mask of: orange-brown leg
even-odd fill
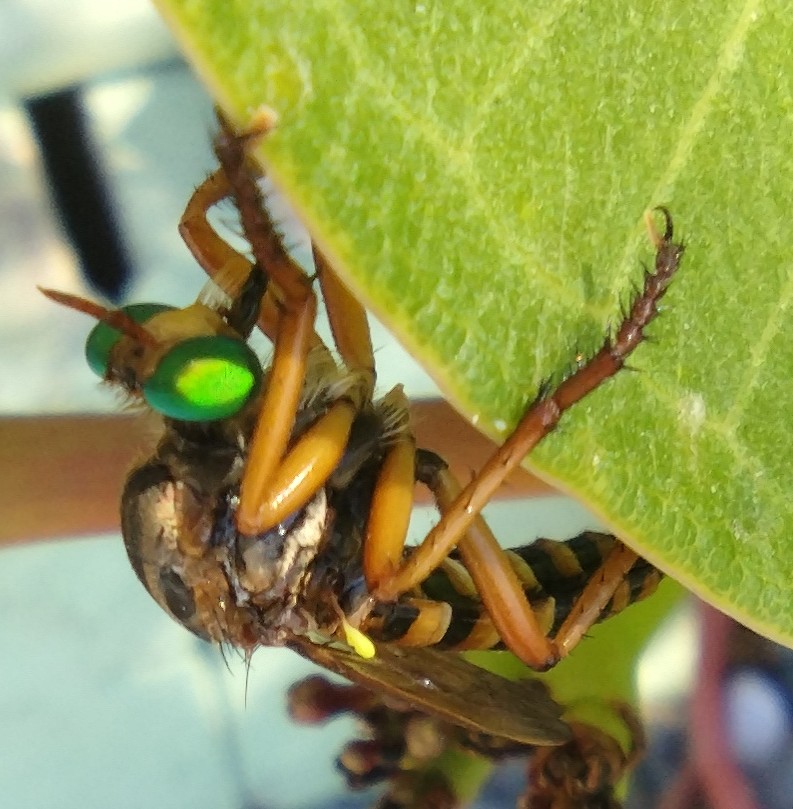
[[[384,461],[373,496],[363,550],[364,571],[370,591],[377,591],[378,583],[396,570],[402,558],[410,513],[414,480],[418,479],[430,489],[442,515],[453,504],[461,489],[460,485],[442,460],[431,453],[421,452],[417,457],[411,436],[393,447]],[[520,580],[483,517],[478,514],[456,546],[501,639],[523,661],[534,668],[543,669],[553,664],[558,658],[553,642],[546,637],[528,600]],[[428,638],[427,643],[438,642],[426,614],[410,628],[416,638],[400,638],[400,644],[415,644]]]
[[[312,343],[316,301],[307,279],[299,279],[303,274],[282,250],[278,242],[278,250],[268,246],[266,271],[280,284],[285,282],[292,295],[284,295],[284,303],[276,303],[271,293],[263,302],[259,322],[260,328],[276,345],[260,419],[246,469],[240,513],[241,529],[256,532],[255,504],[285,453],[305,375],[305,357]],[[256,185],[247,172],[243,148],[227,131],[222,144],[222,166],[201,185],[192,196],[180,223],[180,233],[199,264],[228,293],[234,296],[253,268],[251,263],[222,239],[207,220],[207,211],[225,197],[235,195],[236,186]],[[237,202],[242,215],[243,205],[261,205],[257,190]],[[230,181],[230,171],[234,172],[235,184]],[[273,229],[271,242],[276,237]],[[293,282],[296,274],[300,281]]]
[[[278,314],[274,335],[275,351],[241,486],[237,523],[242,533],[255,534],[269,529],[306,503],[323,484],[341,460],[353,421],[363,404],[370,399],[374,381],[372,373],[361,373],[359,383],[352,385],[338,401],[287,450],[306,375],[307,355],[312,346],[317,303],[310,279],[286,252],[263,204],[253,168],[247,158],[247,149],[264,132],[255,130],[237,136],[221,118],[221,133],[216,141],[215,150],[240,215],[242,226],[258,265],[266,271],[278,296]],[[364,357],[364,364],[370,367],[373,363]]]
[[[208,220],[207,214],[210,209],[231,194],[231,189],[223,169],[218,169],[212,174],[195,190],[188,203],[179,225],[179,232],[196,260],[214,282],[232,299],[236,297],[250,273],[253,266],[245,256],[232,248],[216,231]],[[279,314],[273,293],[268,293],[263,298],[258,320],[259,327],[271,340],[275,340]]]
[[[568,616],[553,639],[546,636],[539,616],[529,602],[522,583],[483,517],[478,515],[456,546],[501,642],[530,667],[540,670],[548,669],[569,653],[599,618],[637,559],[636,553],[618,542],[578,596]],[[388,497],[387,491],[396,483],[385,464],[373,500],[383,499],[379,506],[383,510],[375,522],[370,515],[364,548],[364,569],[370,591],[376,591],[378,576],[386,575],[402,557],[407,526],[405,517],[409,515],[411,506]],[[442,515],[453,504],[461,489],[460,485],[443,461],[432,453],[420,452],[416,461],[416,477],[430,489]],[[437,643],[446,629],[437,624],[436,614],[422,605],[422,612],[411,627],[412,637],[399,639],[400,645],[424,645]],[[465,648],[480,648],[471,644]]]
[[[407,427],[399,433],[386,454],[380,469],[370,505],[363,545],[363,568],[369,591],[374,591],[381,581],[390,578],[401,564],[412,511],[416,469],[416,448],[412,432]],[[400,385],[389,393],[388,397],[396,409],[407,412],[408,401]]]
[[[207,215],[211,208],[230,195],[231,190],[223,169],[217,169],[195,189],[186,207],[179,224],[179,232],[195,259],[210,277],[214,277],[228,266],[243,265],[241,273],[247,275],[250,271],[251,265],[245,256],[233,249],[215,230],[208,220]]]
[[[457,544],[457,549],[495,628],[504,644],[527,665],[543,671],[567,655],[599,617],[637,558],[635,553],[619,542],[583,590],[555,638],[547,637],[518,576],[483,517],[479,514]],[[376,591],[378,582],[395,570],[402,558],[411,504],[414,475],[430,489],[442,515],[455,501],[462,487],[442,460],[433,454],[423,452],[416,458],[412,440],[395,446],[385,459],[374,493],[363,549],[364,571],[370,591]],[[443,634],[429,610],[422,608],[422,613],[411,628],[413,638],[399,638],[400,645],[418,645],[436,643]],[[397,462],[402,468],[395,471]]]
[[[619,586],[638,559],[638,554],[620,542],[616,542],[614,547],[601,566],[592,577],[577,598],[569,614],[556,634],[555,641],[557,652],[560,658],[567,656],[600,617],[603,611]]]
[[[254,267],[246,256],[232,248],[217,232],[207,218],[209,210],[220,202],[232,196],[233,190],[222,166],[198,186],[188,202],[179,224],[179,232],[195,259],[213,281],[232,299],[236,297]],[[261,302],[257,324],[260,329],[271,341],[275,341],[280,314],[279,294],[277,284],[268,288]],[[312,333],[311,348],[324,348],[324,344],[316,334]]]
[[[672,219],[666,209],[661,209],[666,223],[663,235],[658,234],[649,215],[647,221],[650,238],[656,248],[655,272],[646,274],[643,292],[634,303],[616,335],[589,361],[551,392],[532,405],[508,439],[456,498],[418,548],[392,578],[381,582],[374,595],[378,600],[392,600],[424,579],[437,567],[477,518],[481,511],[507,476],[543,438],[555,428],[563,413],[623,367],[627,357],[644,338],[643,330],[656,314],[656,304],[666,290],[679,265],[684,245],[673,242]]]
[[[495,627],[506,646],[526,664],[536,669],[545,669],[557,661],[558,657],[553,642],[546,637],[524,591],[522,584],[483,516],[477,515],[457,543],[457,548]],[[418,464],[418,476],[431,490],[442,516],[453,505],[461,490],[460,484],[444,463],[427,453],[425,462]]]
[[[396,433],[383,461],[371,503],[363,545],[363,566],[369,589],[373,590],[382,579],[392,576],[400,565],[412,510],[415,481],[415,442],[407,420],[402,428],[394,427]],[[371,339],[365,310],[336,274],[324,253],[315,245],[314,257],[335,344],[346,367],[360,375],[365,395],[370,399],[373,393],[376,376]],[[401,386],[397,386],[383,398],[396,413],[407,413],[409,404]]]
[[[371,399],[374,389],[376,378],[373,350],[366,312],[361,304],[338,277],[324,253],[315,244],[313,252],[317,274],[325,303],[334,343],[345,366],[350,370],[361,374],[366,386],[364,393],[367,399]]]

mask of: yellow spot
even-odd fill
[[[346,619],[342,619],[342,626],[345,636],[346,641],[351,648],[361,657],[365,659],[370,659],[374,657],[376,653],[376,649],[371,639],[362,632],[347,622]]]

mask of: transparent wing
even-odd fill
[[[551,697],[546,685],[537,679],[511,681],[473,665],[454,653],[424,648],[403,649],[389,645],[378,645],[375,658],[365,659],[350,651],[313,644],[306,640],[292,646],[300,654],[327,669],[373,690],[399,699],[416,709],[472,731],[485,733],[526,744],[547,746],[563,744],[571,738],[570,728],[561,718],[563,708]]]

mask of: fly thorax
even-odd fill
[[[227,423],[196,423],[168,421],[169,429],[158,447],[158,458],[171,469],[175,478],[189,482],[192,487],[205,495],[208,501],[213,501],[225,491],[239,483],[244,467],[247,437],[247,423],[240,418]]]

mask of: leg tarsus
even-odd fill
[[[646,211],[644,215],[645,225],[651,242],[657,250],[660,250],[665,243],[669,243],[673,239],[674,231],[673,219],[668,209],[664,206],[656,206],[655,208]],[[664,229],[663,236],[659,234],[655,223],[654,214],[657,212],[661,213],[664,219]]]

